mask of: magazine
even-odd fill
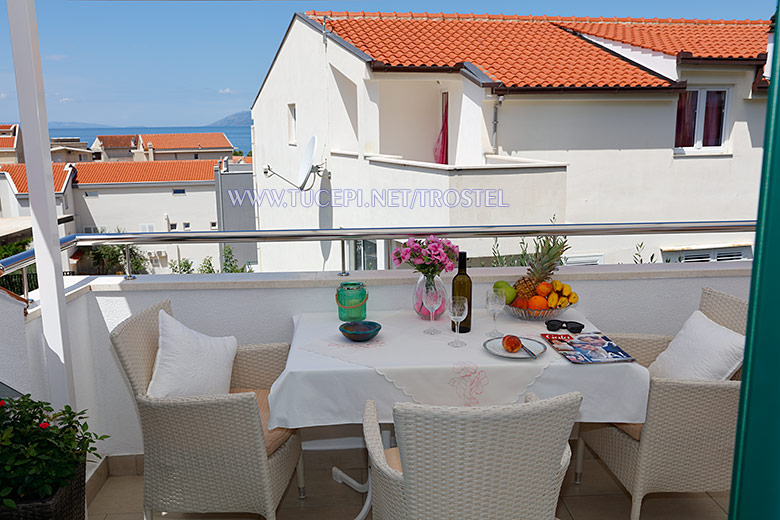
[[[578,364],[588,364],[622,362],[629,362],[635,360],[601,332],[596,331],[582,334],[540,334],[555,350],[569,361]]]

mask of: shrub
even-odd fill
[[[73,478],[80,462],[85,462],[90,453],[98,457],[94,443],[109,436],[99,436],[89,431],[85,411],[77,412],[67,405],[63,410],[55,412],[49,403],[33,400],[29,394],[16,399],[0,400],[0,481],[0,499],[6,508],[15,508],[17,502],[42,500],[54,494],[59,487],[67,485]]]

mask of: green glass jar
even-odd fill
[[[366,303],[368,298],[368,294],[367,290],[362,282],[342,282],[336,292],[336,300],[338,307],[338,311],[339,319],[346,322],[359,321],[365,320],[366,316]]]

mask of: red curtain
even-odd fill
[[[439,135],[435,144],[433,152],[434,156],[434,161],[439,164],[448,164],[448,95],[445,94],[443,97],[442,124]]]
[[[676,129],[675,142],[675,147],[680,148],[694,146],[696,113],[698,98],[698,91],[689,91],[680,94],[678,99]]]

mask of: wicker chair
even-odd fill
[[[230,394],[179,398],[151,398],[146,396],[146,389],[151,379],[158,346],[158,314],[161,309],[171,314],[170,301],[166,300],[127,319],[111,332],[111,341],[133,392],[140,416],[144,446],[144,519],[151,520],[152,510],[175,512],[240,512],[260,514],[268,520],[276,519],[276,509],[297,465],[299,493],[304,498],[303,466],[300,436],[296,430],[274,429],[269,432],[265,427],[268,411],[267,390],[284,369],[289,348],[289,344],[276,344],[239,346],[233,366]]]
[[[581,437],[599,456],[632,495],[631,520],[639,520],[643,497],[649,493],[723,491],[730,488],[740,386],[739,371],[731,381],[687,381],[655,378],[651,379],[645,424],[592,425],[582,430]],[[713,321],[736,332],[745,333],[748,305],[746,301],[706,287],[702,292],[700,310]],[[630,334],[608,334],[642,365],[648,367],[669,344],[672,338],[666,336]]]
[[[394,420],[399,448],[385,450],[381,440],[375,404],[370,400],[365,405],[363,425],[369,456],[373,519],[378,520],[424,520],[436,518],[469,518],[554,520],[560,488],[571,458],[568,440],[582,399],[580,394],[572,393],[548,399],[524,404],[466,408],[441,407],[404,403],[394,405]]]

